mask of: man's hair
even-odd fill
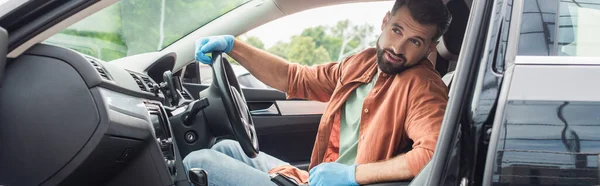
[[[437,26],[437,31],[432,40],[435,41],[439,39],[447,30],[452,18],[450,13],[446,7],[441,0],[396,0],[390,14],[394,15],[401,7],[406,6],[410,13],[413,19],[415,19],[418,23],[426,25],[433,25]]]

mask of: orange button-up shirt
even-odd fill
[[[358,146],[355,164],[361,164],[370,163],[389,159],[399,154],[399,151],[409,145],[411,140],[414,142],[410,151],[405,154],[409,169],[413,176],[417,174],[431,158],[436,144],[447,101],[448,90],[431,63],[425,59],[415,66],[395,75],[380,73],[373,88],[364,100],[361,114]],[[310,169],[323,162],[335,162],[339,155],[340,125],[341,110],[346,100],[353,91],[362,84],[370,82],[378,70],[376,59],[376,49],[370,48],[352,56],[339,63],[331,63],[311,67],[294,64],[289,64],[288,75],[288,89],[287,94],[289,98],[304,98],[310,100],[315,100],[329,103],[324,112],[321,119],[311,158]],[[288,165],[274,168],[268,172],[273,173],[278,172],[295,179],[301,183],[308,183],[308,173]]]

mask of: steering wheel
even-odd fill
[[[211,121],[209,123],[213,132],[219,135],[232,135],[236,138],[244,152],[248,157],[252,158],[256,157],[259,151],[258,139],[248,106],[239,84],[230,64],[227,59],[223,56],[221,52],[213,52],[212,57],[213,83],[208,89],[207,97],[212,105],[208,107]]]

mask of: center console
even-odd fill
[[[145,107],[147,108],[153,128],[152,129],[155,135],[156,141],[160,148],[164,161],[164,162],[167,167],[172,178],[175,179],[178,172],[177,171],[175,163],[177,159],[176,158],[176,154],[174,142],[172,135],[172,131],[170,125],[167,113],[160,102],[150,101],[144,101]]]

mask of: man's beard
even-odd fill
[[[379,43],[379,38],[376,45],[376,52],[377,50],[376,56],[377,64],[380,70],[385,73],[391,75],[398,74],[402,72],[407,69],[417,65],[418,63],[408,66],[406,65],[408,62],[404,54],[396,54],[390,49],[384,49],[380,48]],[[385,51],[387,51],[392,55],[394,55],[402,59],[402,63],[400,64],[393,63],[385,59],[383,56],[385,53]]]

